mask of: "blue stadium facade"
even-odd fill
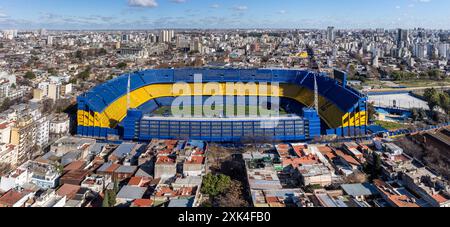
[[[366,105],[367,97],[324,74],[316,74],[312,72],[301,70],[244,69],[164,69],[140,71],[121,76],[95,87],[90,91],[78,97],[77,130],[78,135],[97,138],[104,138],[115,135],[127,140],[139,140],[146,141],[154,138],[169,139],[195,139],[209,141],[231,142],[261,138],[267,140],[307,140],[323,134],[334,134],[342,136],[360,135],[367,133],[367,116]],[[253,83],[257,84],[275,82],[280,84],[280,97],[301,104],[301,114],[281,116],[275,119],[251,118],[181,118],[152,116],[151,113],[162,106],[170,105],[171,101],[177,96],[172,93],[174,83],[181,81],[188,83],[194,83],[194,75],[202,75],[203,83],[214,82],[220,83],[233,82]],[[319,113],[313,109],[305,108],[314,104],[314,77],[317,81],[319,97]],[[277,127],[267,128],[261,127],[260,122],[270,123],[272,121],[278,121]],[[129,102],[127,95],[127,85],[130,76],[130,91]],[[210,94],[203,94],[206,98]]]

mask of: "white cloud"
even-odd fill
[[[209,7],[212,8],[216,9],[221,7],[220,6],[219,4],[213,4]]]
[[[158,2],[157,4],[156,0],[128,0],[128,4],[131,6],[138,7],[142,7],[153,8],[158,6]]]
[[[248,10],[248,7],[243,5],[239,6],[237,6],[233,7],[233,10],[240,11],[244,11]]]
[[[171,2],[176,3],[184,3],[188,0],[171,0]]]

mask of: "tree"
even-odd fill
[[[103,207],[114,207],[117,201],[116,202],[116,198],[117,194],[116,189],[111,189],[113,190],[108,189],[104,191],[104,196],[102,204]]]
[[[448,121],[448,115],[442,114],[442,113],[437,111],[433,111],[432,117],[435,122],[440,123],[444,123]]]
[[[444,93],[439,93],[439,104],[442,109],[448,114],[450,110],[450,95],[449,97],[448,93],[442,92]]]
[[[442,76],[442,72],[436,69],[432,69],[434,70],[429,70],[427,73],[429,78],[433,80],[441,80],[443,75]]]
[[[2,112],[8,110],[11,106],[12,104],[9,98],[5,98],[2,103],[0,107],[0,112]]]
[[[226,191],[226,192],[218,196],[213,203],[215,207],[248,207],[248,202],[244,200],[242,195],[243,189],[242,185],[243,184],[238,181],[232,181],[230,186]]]
[[[419,121],[420,117],[420,116],[419,112],[417,108],[413,108],[412,110],[411,108],[411,117],[413,121]]]
[[[62,175],[64,172],[64,167],[61,163],[57,162],[56,162],[52,164],[54,165],[53,166],[58,173]]]
[[[98,53],[100,55],[106,55],[107,54],[107,50],[103,48],[101,48]]]
[[[117,201],[116,202],[117,192],[114,190],[110,192],[109,195],[109,203],[111,207],[115,206],[115,205]]]
[[[369,119],[370,121],[374,121],[377,114],[375,107],[373,103],[369,103],[368,106],[368,111]]]
[[[373,157],[372,173],[371,178],[374,179],[378,179],[381,174],[381,164],[382,166],[381,160],[381,156],[376,153],[374,151],[372,155]]]
[[[83,80],[87,80],[90,76],[90,69],[89,67],[87,68],[82,72],[77,75],[77,78]]]
[[[109,190],[105,190],[102,203],[102,207],[110,207],[109,198]]]
[[[2,43],[0,43],[0,49],[3,48],[4,48],[4,44]]]
[[[81,50],[77,50],[75,54],[75,57],[80,60],[82,60],[84,56],[83,52]]]
[[[205,194],[207,194],[212,197],[218,196],[220,194],[225,192],[230,186],[231,182],[231,178],[228,176],[222,174],[216,175],[210,173],[205,176],[203,180],[203,184],[201,192]]]
[[[12,167],[10,163],[0,163],[0,175],[8,173],[11,169]]]
[[[43,99],[42,106],[42,112],[45,113],[51,113],[53,109],[54,104],[52,99],[45,99],[44,101]]]
[[[426,89],[423,96],[427,102],[430,109],[432,111],[438,106],[440,101],[438,92],[433,88],[428,88],[430,89]]]
[[[50,68],[47,70],[50,75],[56,75],[57,73],[57,72],[54,68]]]
[[[352,184],[355,183],[363,183],[367,181],[367,175],[360,171],[356,171],[350,175],[345,179],[346,183]]]
[[[117,64],[117,68],[121,69],[125,69],[127,66],[128,65],[124,62],[121,62]]]
[[[316,190],[318,190],[324,188],[320,185],[318,184],[310,185],[312,184],[308,185],[304,187],[305,191],[305,192],[312,193]]]
[[[25,78],[31,80],[36,78],[36,76],[32,71],[28,71],[24,76]]]

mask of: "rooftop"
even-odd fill
[[[365,196],[369,196],[379,194],[377,190],[376,191],[376,187],[369,183],[364,183],[362,184],[342,184],[341,187],[344,191],[347,194],[354,197]]]
[[[147,190],[147,188],[145,187],[124,186],[122,188],[117,195],[117,198],[122,199],[130,200],[141,199],[144,195]]]
[[[11,207],[15,204],[20,200],[31,193],[33,193],[32,192],[28,190],[24,190],[20,191],[13,189],[11,189],[2,196],[0,198],[0,205]]]

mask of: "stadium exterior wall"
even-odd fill
[[[95,87],[90,91],[78,97],[77,128],[77,134],[88,137],[105,138],[110,135],[120,136],[126,138],[131,138],[132,134],[127,134],[128,127],[121,128],[118,124],[129,125],[127,106],[127,87],[128,77],[131,77],[130,108],[136,109],[153,99],[165,97],[175,97],[172,91],[174,82],[183,81],[193,86],[193,76],[199,74],[203,75],[203,83],[218,82],[223,86],[228,82],[252,82],[257,84],[275,82],[280,84],[280,92],[279,96],[289,98],[299,102],[306,106],[312,106],[314,99],[314,78],[316,78],[319,86],[319,115],[331,130],[327,130],[327,134],[349,135],[353,132],[366,133],[367,117],[366,105],[367,97],[348,87],[342,85],[333,79],[324,74],[318,74],[303,70],[241,69],[165,69],[163,70],[147,70],[121,76]],[[311,135],[319,134],[316,123],[309,124],[306,116],[303,116],[309,128],[304,131],[312,131]],[[237,92],[232,94],[223,91],[222,95],[267,95],[271,96],[271,90],[264,94],[247,94],[244,87],[244,93]],[[195,93],[191,96],[201,95],[206,96],[212,95],[204,92]],[[305,135],[305,138],[312,138]],[[133,138],[137,138],[135,133]]]

